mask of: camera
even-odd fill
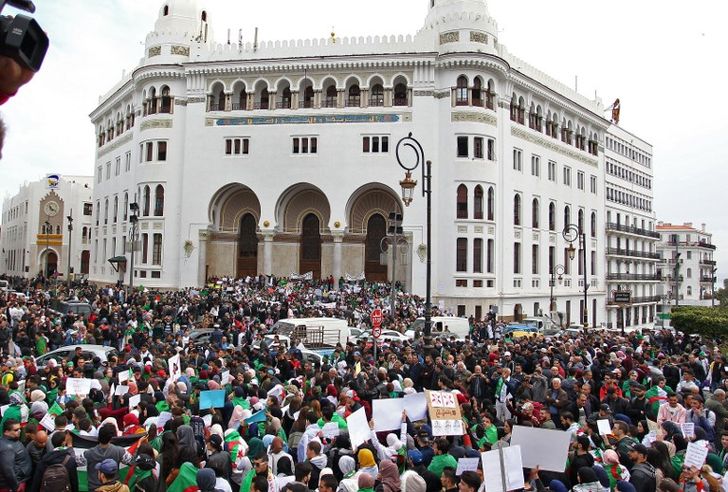
[[[0,16],[0,54],[13,59],[22,66],[35,72],[39,71],[49,46],[49,39],[38,23],[31,17],[19,14],[15,16]],[[7,4],[30,13],[35,12],[35,6],[31,0],[0,0],[0,13]]]

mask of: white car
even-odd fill
[[[395,330],[382,330],[381,336],[378,338],[379,342],[400,342],[400,343],[413,341],[408,336],[399,332]],[[358,338],[358,340],[372,341],[373,337],[372,336],[371,331],[364,331]]]
[[[348,337],[348,341],[352,343],[356,344],[357,340],[357,339],[366,331],[358,328],[350,328],[350,336]]]
[[[108,346],[85,344],[71,345],[61,347],[36,358],[36,367],[41,368],[47,365],[49,360],[54,359],[60,364],[73,358],[77,347],[82,348],[81,355],[85,360],[90,361],[95,357],[99,357],[101,362],[107,362],[113,356],[118,354],[117,350]]]

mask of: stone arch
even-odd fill
[[[259,200],[254,191],[245,185],[238,183],[231,183],[219,189],[213,196],[210,202],[208,212],[208,218],[214,229],[218,231],[238,232],[238,230],[241,218],[247,213],[252,214],[256,219],[256,223],[260,221],[261,209]]]
[[[366,87],[363,88],[369,89],[374,85],[379,84],[383,86],[384,86],[384,78],[381,74],[377,73],[373,73],[375,74],[370,75],[368,79],[367,78]]]
[[[38,256],[39,266],[39,270],[43,272],[47,277],[54,273],[58,272],[59,264],[59,253],[52,247],[44,247],[41,250]]]
[[[319,86],[317,88],[314,84],[314,90],[320,90],[325,92],[328,87],[332,85],[338,89],[339,85],[335,77],[328,75],[322,79]]]
[[[290,187],[282,193],[276,205],[276,216],[279,230],[283,232],[300,233],[304,217],[311,213],[318,217],[321,231],[325,232],[329,230],[330,212],[330,205],[324,193],[317,187],[309,183],[299,183]]]
[[[379,213],[386,218],[392,212],[402,213],[403,208],[397,194],[389,187],[380,183],[369,183],[356,190],[351,196],[346,206],[347,226],[348,232],[353,233],[366,233],[368,222],[372,215]]]

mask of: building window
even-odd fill
[[[518,149],[513,149],[513,169],[517,171],[522,171],[522,151]]]
[[[144,232],[141,236],[142,245],[142,263],[144,264],[148,263],[148,234]]]
[[[513,202],[513,221],[515,226],[521,226],[521,198],[519,194],[515,194]]]
[[[483,249],[482,251],[483,241],[481,238],[475,238],[473,244],[473,273],[482,273],[483,263],[482,259]]]
[[[467,272],[467,238],[458,238],[456,245],[456,272]]]
[[[362,149],[364,153],[389,153],[389,136],[364,136],[362,140]]]
[[[514,274],[522,274],[521,267],[521,243],[515,241],[514,245],[513,256],[513,270]]]
[[[538,156],[532,155],[531,162],[531,172],[533,176],[539,177],[540,175],[540,157]]]
[[[483,190],[481,186],[477,185],[474,191],[474,218],[479,220],[483,219]]]
[[[465,76],[461,76],[457,78],[456,96],[456,100],[455,102],[457,106],[468,106],[468,81]]]
[[[687,268],[686,271],[686,278],[691,279],[692,277],[692,270],[691,268]]]
[[[143,214],[141,214],[145,217],[150,215],[150,188],[148,185],[144,187],[143,196]]]
[[[597,177],[593,175],[591,176],[590,177],[590,189],[591,193],[596,194],[597,194]]]
[[[457,136],[457,158],[465,158],[469,157],[468,140],[468,136]]]
[[[83,206],[83,215],[86,216],[91,216],[92,214],[93,207],[91,203],[84,203]]]
[[[548,180],[551,181],[556,181],[556,162],[552,161],[549,161],[548,166]]]
[[[157,161],[166,161],[167,153],[167,142],[165,141],[160,141],[158,142],[157,143]]]
[[[153,142],[147,142],[146,145],[146,157],[144,161],[149,162],[153,160]]]
[[[487,197],[487,220],[492,221],[494,220],[494,191],[493,187],[489,187]]]
[[[483,137],[474,137],[474,158],[481,159],[485,158],[484,157],[484,152],[483,145],[484,141]]]
[[[555,231],[556,229],[556,208],[554,202],[549,203],[549,230],[551,231]]]
[[[109,180],[111,177],[111,162],[107,162],[106,165],[106,180]]]
[[[487,159],[491,161],[495,161],[495,140],[493,139],[488,139],[487,142]]]
[[[468,192],[467,187],[462,183],[457,189],[456,213],[457,219],[468,219]]]
[[[117,176],[120,174],[121,170],[121,157],[117,157],[115,160],[115,176]]]
[[[155,233],[153,236],[152,262],[153,265],[161,265],[162,261],[161,262],[162,252],[162,234]]]
[[[486,265],[486,269],[487,273],[494,273],[494,266],[495,248],[493,239],[488,239],[487,242],[486,261],[487,259]],[[489,287],[493,287],[490,284]]]
[[[249,138],[226,138],[225,141],[225,155],[249,155]]]
[[[585,188],[585,175],[583,172],[579,171],[578,173],[577,171],[577,187],[578,189],[583,191]]]
[[[125,172],[129,172],[131,168],[131,153],[130,151],[125,154]]]
[[[317,137],[293,137],[293,154],[317,154]]]
[[[164,212],[164,188],[162,185],[158,185],[155,190],[155,201],[154,216],[163,216]]]
[[[532,244],[532,274],[539,274],[539,246],[534,244],[533,246]]]
[[[571,186],[571,168],[567,166],[564,166],[563,171],[563,184],[567,186]]]
[[[570,208],[567,204],[564,209],[564,228],[566,228],[570,223],[571,225],[570,212]]]
[[[539,200],[535,197],[532,202],[532,228],[537,230],[540,226],[540,219],[539,221],[540,209]]]
[[[595,239],[597,232],[597,219],[596,212],[592,212],[591,217],[591,237]]]
[[[458,287],[467,287],[468,282],[467,279],[456,279],[455,282],[455,286]]]
[[[102,166],[98,166],[97,169],[97,183],[101,183],[103,175],[103,173]]]
[[[483,281],[481,280],[473,280],[473,287],[476,288],[482,288],[483,286]],[[481,319],[482,317],[482,313],[478,315],[478,309],[481,308],[482,310],[481,306],[476,306],[476,315],[477,319]]]

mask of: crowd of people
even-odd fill
[[[214,279],[204,289],[173,292],[127,291],[118,286],[77,286],[70,290],[13,279],[14,292],[0,292],[0,411],[0,491],[194,492],[307,492],[474,492],[485,489],[482,463],[476,470],[458,471],[460,458],[479,458],[482,452],[509,446],[515,426],[537,427],[571,434],[571,448],[563,471],[523,468],[524,490],[627,492],[728,490],[728,446],[726,390],[728,364],[715,342],[666,330],[627,334],[599,331],[513,339],[503,332],[501,323],[470,319],[471,333],[466,339],[425,337],[380,343],[375,354],[371,341],[362,339],[335,346],[318,364],[304,358],[294,343],[290,348],[260,342],[279,319],[320,316],[341,317],[352,326],[366,327],[372,308],[383,307],[386,327],[403,332],[425,309],[419,297],[398,291],[396,309],[389,310],[389,285],[324,281],[297,281],[265,278]],[[379,433],[372,418],[373,400],[397,398],[427,390],[449,392],[456,396],[463,421],[463,435],[437,436],[429,419],[412,421],[404,411],[398,431]],[[353,447],[346,418],[363,407],[372,429],[365,443]],[[95,344],[115,348],[105,357],[79,348],[59,359],[35,360],[52,349],[75,344]],[[57,300],[89,302],[92,312],[85,317],[53,310]],[[709,448],[703,467],[685,465],[686,449],[691,442]],[[191,329],[212,328],[211,342],[199,346],[188,337]],[[202,394],[211,390],[224,391],[224,403],[207,409]],[[75,383],[80,380],[93,380],[81,395]],[[180,367],[169,366],[178,355]],[[607,420],[609,433],[599,428]]]

